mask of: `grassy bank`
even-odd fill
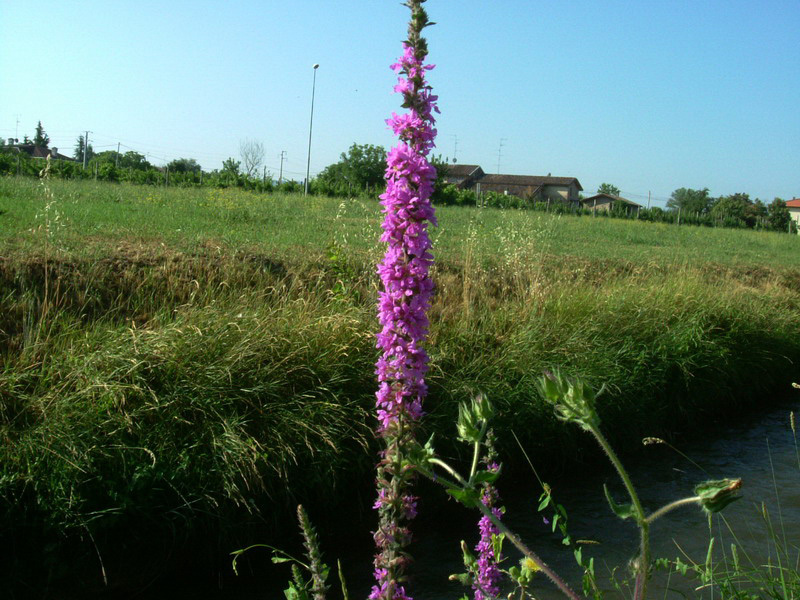
[[[101,533],[145,522],[192,529],[198,520],[219,519],[228,524],[254,516],[277,523],[295,501],[314,499],[322,511],[369,485],[375,455],[372,418],[376,280],[373,267],[380,254],[378,204],[219,190],[185,190],[53,181],[45,188],[29,180],[0,179],[0,492],[7,517],[62,533]],[[428,430],[449,437],[458,400],[481,390],[501,409],[497,424],[508,462],[522,460],[509,431],[515,431],[539,465],[573,460],[587,447],[579,433],[556,423],[536,394],[534,382],[543,369],[555,366],[610,388],[599,405],[605,428],[618,445],[633,447],[643,435],[662,435],[740,407],[761,405],[796,376],[800,350],[800,270],[796,266],[798,237],[760,232],[660,226],[646,223],[448,207],[439,211],[440,227],[435,233],[437,292],[431,314]]]

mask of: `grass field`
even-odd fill
[[[236,190],[197,190],[0,178],[0,493],[5,505],[5,522],[27,523],[10,529],[24,536],[43,524],[58,532],[111,531],[142,521],[192,528],[200,518],[231,522],[251,513],[280,522],[284,509],[299,499],[329,510],[370,485],[375,449],[371,411],[374,395],[376,263],[381,254],[378,202],[244,193]],[[437,289],[432,312],[427,430],[449,437],[458,400],[484,391],[501,409],[496,425],[510,466],[522,459],[510,431],[520,438],[539,465],[553,466],[585,455],[586,439],[558,424],[539,400],[534,382],[544,369],[556,366],[609,388],[599,409],[614,442],[631,449],[643,435],[665,435],[696,422],[722,419],[731,409],[761,406],[796,377],[800,351],[800,269],[797,265],[798,236],[726,229],[706,229],[526,212],[445,207],[438,211],[440,226],[434,232]]]

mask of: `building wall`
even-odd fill
[[[609,200],[600,200],[598,201],[593,201],[590,203],[585,203],[584,206],[585,208],[592,209],[598,212],[607,212],[611,210],[612,206],[612,202]]]
[[[577,187],[574,183],[567,186],[557,185],[547,185],[542,188],[542,199],[545,200],[557,201],[569,203],[577,203],[579,199]]]
[[[797,226],[799,235],[800,233],[800,208],[789,207],[788,209],[791,217],[794,221]]]

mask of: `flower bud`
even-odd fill
[[[706,481],[696,486],[695,493],[700,499],[700,503],[704,511],[708,513],[716,513],[721,511],[728,505],[741,497],[738,493],[742,485],[742,479],[727,479]]]

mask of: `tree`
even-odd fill
[[[598,187],[597,192],[599,194],[606,194],[619,197],[621,193],[619,188],[609,183],[603,183]]]
[[[727,196],[722,196],[716,200],[710,210],[710,214],[714,221],[730,227],[754,227],[756,219],[752,209],[752,202],[747,194],[741,193],[737,193]]]
[[[791,216],[785,201],[780,198],[775,198],[768,208],[768,224],[770,229],[781,232],[788,232],[791,221]]]
[[[240,172],[241,162],[230,157],[224,161],[222,167],[223,172],[238,177]]]
[[[49,147],[50,140],[43,127],[41,121],[39,121],[36,128],[34,138],[32,143],[37,147],[45,148]]]
[[[342,187],[349,189],[361,190],[368,186],[375,187],[383,185],[384,175],[386,168],[386,150],[382,147],[369,144],[360,145],[353,143],[347,153],[340,154],[340,161],[328,166],[318,177],[325,185]]]
[[[262,143],[254,140],[246,139],[240,142],[240,156],[244,165],[245,174],[249,177],[256,176],[263,161],[264,155],[264,148]]]
[[[114,150],[105,151],[94,154],[91,160],[96,163],[117,165],[118,161],[121,156]]]
[[[194,159],[188,158],[179,158],[168,163],[167,168],[174,173],[187,173],[191,172],[198,173],[202,170],[200,164]]]
[[[76,142],[73,156],[76,160],[80,161],[84,161],[84,153],[85,137],[80,135]],[[94,156],[94,152],[91,144],[91,142],[86,150],[86,161],[88,162]]]
[[[146,160],[146,156],[140,153],[131,150],[122,155],[119,162],[119,167],[124,168],[131,168],[135,170],[148,170],[152,165]]]
[[[670,198],[667,202],[667,208],[671,209],[676,211],[680,209],[683,213],[698,213],[703,214],[709,211],[712,200],[709,194],[708,188],[697,190],[685,188],[679,188],[673,192]]]

